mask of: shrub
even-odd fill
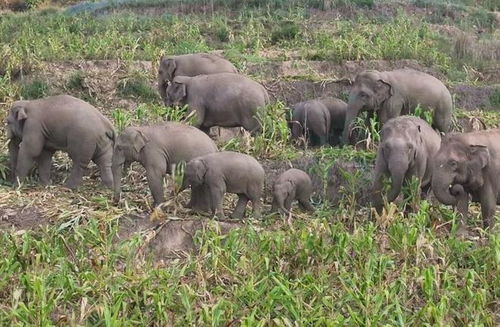
[[[126,97],[130,97],[137,98],[141,100],[146,102],[150,102],[157,101],[159,97],[156,91],[150,86],[145,78],[137,77],[133,77],[129,78],[126,78],[119,81],[117,86],[117,90],[120,95]]]
[[[283,22],[277,27],[272,31],[271,38],[272,43],[276,43],[283,40],[290,40],[295,39],[298,35],[300,31],[300,28],[295,22],[291,21],[286,21],[284,22]]]
[[[23,99],[36,99],[41,98],[47,96],[49,92],[49,88],[50,88],[47,82],[43,80],[36,79],[26,84],[22,85],[21,89],[20,94]]]

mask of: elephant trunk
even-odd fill
[[[405,177],[407,171],[409,166],[408,159],[404,158],[400,158],[399,160],[394,160],[389,163],[389,169],[391,177],[391,188],[386,199],[390,202],[394,201],[397,197],[400,194]]]
[[[456,207],[458,200],[457,196],[451,193],[451,191],[453,180],[452,178],[448,178],[445,172],[434,171],[431,183],[432,190],[437,199],[442,203],[446,205],[451,205]]]
[[[113,186],[113,192],[114,190],[113,199],[114,201],[118,201],[120,197],[121,189],[121,181],[122,173],[125,161],[125,157],[122,151],[115,150],[112,161]]]
[[[351,97],[349,100],[348,106],[345,118],[344,130],[342,136],[342,144],[345,145],[350,143],[350,136],[352,131],[354,119],[357,117],[361,110],[363,106],[363,105],[358,99],[357,101],[355,97]]]
[[[167,85],[167,81],[166,81],[160,76],[158,79],[158,90],[162,100],[166,106],[167,93],[166,91]]]

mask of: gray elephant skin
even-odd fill
[[[357,75],[350,93],[343,137],[343,143],[348,143],[354,120],[360,112],[367,111],[371,117],[375,111],[382,125],[390,119],[401,115],[413,113],[419,104],[423,110],[431,110],[433,117],[432,126],[442,132],[448,132],[451,122],[453,104],[451,94],[444,84],[436,78],[428,74],[410,69],[402,69],[391,71],[365,71]]]
[[[292,119],[289,123],[291,131],[292,138],[298,139],[299,138],[304,137],[306,142],[307,142],[313,146],[322,146],[328,143],[330,132],[331,117],[328,109],[320,100],[315,99],[294,104],[292,108]]]
[[[17,101],[13,103],[7,118],[7,130],[10,138],[9,149],[11,170],[15,181],[24,179],[36,162],[38,166],[39,177],[42,184],[50,184],[50,172],[53,154],[58,150],[67,152],[73,163],[70,174],[65,184],[68,188],[75,189],[80,185],[88,165],[91,160],[98,165],[103,184],[110,188],[113,182],[111,170],[111,163],[115,134],[113,126],[109,120],[105,117],[93,106],[81,100],[68,95],[59,95],[33,100]]]
[[[293,200],[298,200],[299,206],[304,210],[312,212],[314,209],[310,202],[310,198],[313,188],[311,179],[308,174],[301,170],[293,168],[281,174],[276,180],[273,186],[273,199],[271,212],[276,212],[281,211],[281,213],[290,214]]]
[[[373,195],[372,204],[380,214],[383,206],[382,191],[384,177],[390,177],[391,181],[391,186],[387,198],[388,203],[394,201],[400,193],[404,183],[409,181],[413,175],[418,178],[422,189],[427,190],[431,182],[432,170],[431,164],[433,157],[439,150],[441,139],[438,133],[434,131],[428,123],[418,117],[410,116],[402,116],[389,120],[383,127],[381,131],[381,141],[379,145],[376,159],[373,190]]]
[[[324,104],[330,113],[330,127],[329,144],[333,146],[339,145],[341,142],[342,135],[344,128],[346,115],[348,106],[346,102],[334,97],[322,97],[317,100]]]
[[[497,204],[500,204],[500,129],[490,129],[490,130],[466,133],[453,133],[444,136],[439,150],[433,162],[432,190],[437,199],[443,204],[456,206],[463,217],[467,216],[469,195],[473,196],[471,201],[480,202],[484,227],[492,226],[494,222],[494,216]]]
[[[165,201],[163,187],[163,175],[172,173],[172,165],[182,162],[187,162],[196,157],[218,151],[215,143],[204,133],[194,127],[174,122],[168,122],[160,125],[137,127],[127,127],[117,138],[113,154],[112,167],[114,182],[114,201],[116,202],[120,200],[122,171],[125,163],[138,162],[145,168],[149,187],[154,200],[153,206],[157,206]],[[196,203],[190,202],[190,205],[196,206]]]
[[[158,89],[161,97],[165,102],[166,98],[166,89],[169,83],[171,83],[176,76],[195,76],[203,74],[225,73],[237,73],[237,70],[232,63],[218,55],[214,54],[200,53],[195,54],[190,54],[174,56],[162,56],[160,59],[158,74]]]
[[[224,195],[226,192],[238,194],[238,201],[231,217],[240,219],[244,217],[248,201],[252,201],[254,217],[259,218],[261,214],[261,198],[263,190],[265,178],[265,174],[263,169],[259,162],[254,158],[248,155],[229,151],[224,151],[205,155],[194,159],[186,164],[184,185],[193,187],[202,185],[206,185],[211,198],[211,213],[224,219],[223,206]]]
[[[260,124],[256,116],[258,108],[266,106],[269,102],[269,95],[263,86],[256,82],[244,76],[230,73],[219,73],[221,74],[201,75],[193,77],[181,76],[175,77],[172,83],[167,87],[167,106],[178,105],[189,105],[188,114],[195,113],[196,119],[195,126],[208,133],[209,129],[214,126],[225,127],[243,127],[247,130],[252,132],[260,130]]]

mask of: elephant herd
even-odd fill
[[[172,173],[173,165],[186,162],[182,189],[191,187],[191,199],[187,206],[198,211],[207,211],[223,218],[222,203],[226,192],[238,194],[238,201],[232,217],[243,218],[248,201],[252,202],[255,216],[260,217],[265,176],[262,166],[253,157],[239,153],[219,150],[207,133],[211,127],[242,127],[254,134],[261,131],[258,115],[271,101],[264,86],[239,73],[231,63],[218,55],[208,54],[193,54],[161,58],[158,73],[158,89],[166,106],[188,105],[188,114],[195,117],[194,126],[171,122],[155,125],[127,128],[117,136],[112,123],[90,104],[69,95],[58,95],[35,100],[14,102],[7,117],[10,163],[15,186],[24,178],[37,163],[40,183],[49,184],[51,163],[54,152],[60,150],[68,153],[73,163],[66,187],[77,188],[91,159],[98,166],[104,186],[113,188],[115,202],[120,200],[122,171],[135,161],[144,166],[155,206],[164,202],[163,175]],[[366,71],[357,75],[351,88],[348,104],[334,97],[323,97],[298,103],[292,106],[289,124],[292,137],[305,139],[313,145],[336,145],[349,143],[354,121],[360,112],[367,111],[370,118],[376,112],[382,127],[375,168],[372,204],[380,212],[383,205],[383,179],[390,176],[391,186],[386,199],[393,202],[401,191],[402,185],[413,176],[417,177],[424,193],[431,188],[439,202],[455,206],[465,217],[470,200],[480,202],[485,227],[493,225],[496,206],[500,201],[500,128],[476,132],[439,134],[449,132],[452,114],[452,97],[444,84],[428,74],[408,69],[387,72]],[[309,211],[315,210],[309,201],[312,190],[311,178],[299,169],[290,169],[277,178],[273,188],[272,211],[290,212],[292,201],[298,200],[300,207]],[[411,115],[419,107],[432,113],[432,124]]]

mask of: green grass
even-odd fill
[[[291,220],[265,215],[262,220],[245,219],[239,228],[223,234],[214,221],[191,213],[179,205],[190,192],[175,193],[169,179],[165,211],[149,214],[151,198],[143,169],[136,164],[129,169],[124,187],[125,199],[118,207],[111,204],[111,192],[100,187],[96,177],[87,178],[78,192],[67,191],[59,183],[67,173],[68,162],[56,157],[53,186],[29,185],[21,190],[12,190],[6,180],[8,168],[7,146],[3,134],[0,150],[0,193],[0,326],[48,326],[52,325],[89,326],[496,326],[498,318],[497,309],[500,243],[497,232],[482,232],[478,205],[472,205],[468,223],[480,238],[464,240],[457,237],[458,218],[451,208],[420,199],[415,182],[405,189],[405,199],[380,216],[374,215],[360,198],[370,190],[370,174],[379,137],[376,120],[359,130],[370,137],[363,147],[304,149],[291,145],[286,119],[286,104],[278,102],[258,112],[263,131],[254,137],[247,135],[218,144],[219,148],[249,153],[265,164],[279,162],[282,169],[290,162],[307,162],[308,173],[321,177],[325,190],[313,190],[323,196],[335,168],[343,183],[338,189],[338,203],[332,204],[327,197],[314,197],[315,214],[302,213],[295,206]],[[65,16],[58,9],[3,15],[0,24],[0,100],[3,104],[0,119],[4,119],[10,102],[22,98],[37,98],[60,90],[98,103],[120,132],[126,127],[169,121],[191,122],[186,117],[187,107],[165,108],[154,90],[155,64],[160,55],[219,50],[244,73],[249,63],[278,63],[293,59],[318,60],[341,63],[347,60],[412,59],[442,72],[453,81],[470,81],[468,72],[488,66],[489,62],[476,63],[473,54],[458,59],[453,47],[454,41],[434,31],[427,23],[437,17],[414,17],[400,12],[391,17],[370,16],[374,0],[332,1],[331,6],[357,14],[353,17],[316,19],[306,7],[321,8],[328,2],[315,0],[232,1],[184,0],[188,14],[152,16],[130,14]],[[206,227],[195,233],[184,229],[183,234],[191,235],[198,249],[165,261],[148,254],[149,247],[161,241],[155,230],[134,233],[130,239],[118,239],[123,217],[136,214],[146,219],[205,220]],[[44,78],[45,62],[110,59],[128,64],[135,60],[154,61],[151,72],[126,71],[111,94],[99,94],[91,73],[77,71],[54,83]],[[407,1],[434,8],[441,18],[448,5],[467,15],[460,23],[446,16],[436,23],[450,23],[468,32],[474,19],[489,28],[489,15],[481,16],[495,3],[480,0],[478,10],[472,9],[473,0],[459,0],[450,5],[437,1]],[[39,229],[2,227],[35,207],[42,212],[37,222],[49,224]],[[456,111],[456,119],[478,117],[489,127],[500,127],[500,116],[496,111]],[[168,5],[158,0],[143,0],[130,3],[128,8]],[[134,104],[128,108],[107,99],[116,96]],[[489,98],[492,106],[500,106],[498,91]],[[280,79],[280,73],[262,78]],[[12,208],[20,212],[10,217]],[[199,14],[204,7],[208,14]],[[404,213],[405,206],[413,211]]]

